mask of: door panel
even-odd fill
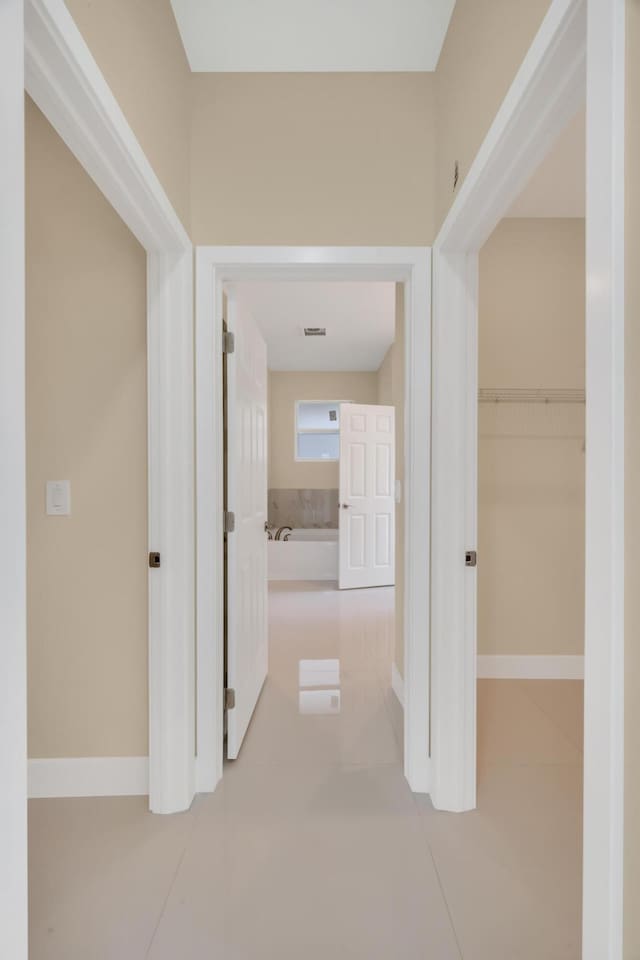
[[[340,419],[340,469],[339,550],[340,562],[339,587],[346,588],[391,585],[395,582],[394,556],[395,538],[395,412],[393,407],[376,405],[342,404]]]
[[[267,434],[266,430],[267,368],[265,343],[251,316],[230,297],[228,303],[228,327],[235,337],[235,351],[227,357],[227,451],[228,507],[235,515],[235,530],[227,535],[228,580],[227,591],[227,686],[235,690],[235,706],[227,711],[227,755],[230,760],[237,757],[267,674],[268,660],[267,589],[267,541],[265,530],[267,515]]]
[[[390,456],[392,451],[388,444],[383,445],[377,444],[375,450],[376,462],[375,485],[375,493],[376,497],[386,497],[391,496],[392,490],[392,473]]]
[[[390,526],[388,514],[377,514],[375,518],[375,566],[380,567],[389,566],[391,562],[390,541]]]
[[[349,450],[350,460],[349,483],[348,495],[350,499],[361,498],[365,496],[366,448],[364,444],[356,443],[351,443]]]

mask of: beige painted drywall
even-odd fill
[[[482,654],[582,654],[584,626],[584,406],[480,405],[479,413],[478,651]],[[584,387],[585,271],[584,220],[506,220],[500,223],[480,254],[479,382],[482,387]]]
[[[389,348],[377,373],[377,402],[380,404],[389,405],[393,405],[393,365],[394,343]]]
[[[337,489],[339,484],[339,466],[337,462],[295,462],[295,403],[299,400],[333,400],[369,403],[377,403],[377,372],[279,372],[269,371],[269,489]]]
[[[189,230],[190,212],[190,178],[191,73],[169,0],[64,0],[104,76],[185,227]]]
[[[435,163],[433,73],[399,73],[295,74],[194,74],[193,79],[192,193],[192,235],[195,243],[322,244],[429,244],[434,235],[433,196]]]
[[[396,480],[400,482],[401,490],[404,483],[404,398],[405,382],[404,359],[404,285],[399,282],[396,286],[395,317],[395,338],[378,371],[378,403],[393,405],[395,409],[395,462]],[[395,663],[401,676],[404,676],[404,637],[403,633],[404,617],[403,597],[404,593],[404,504],[402,496],[400,502],[396,504],[395,546],[396,586],[395,625]]]
[[[28,520],[28,656],[29,756],[34,757],[147,755],[147,657],[146,258],[143,250],[32,102],[26,99],[27,444]],[[67,518],[45,516],[45,480],[68,479],[71,483],[72,515]]]
[[[584,387],[585,341],[585,228],[583,219],[503,219],[480,254],[480,304],[479,373],[481,386]]]
[[[625,575],[625,808],[624,835],[624,960],[637,960],[640,956],[640,914],[638,907],[640,896],[640,600],[637,546],[640,539],[640,502],[637,494],[640,484],[640,270],[640,190],[637,174],[640,164],[640,0],[627,0],[626,35],[626,166],[625,189],[626,244],[625,371],[625,538],[626,542]]]
[[[193,74],[193,124],[191,154],[192,232],[195,243],[336,244],[431,244],[453,200],[453,166],[458,160],[461,184],[549,7],[550,0],[457,0],[436,73]]]
[[[435,223],[438,230],[447,213],[454,197],[453,186],[454,163],[459,163],[459,189],[549,7],[551,0],[457,0],[435,74],[437,158]]]

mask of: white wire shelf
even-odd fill
[[[491,403],[498,404],[502,403],[513,404],[521,403],[530,404],[585,404],[585,393],[584,389],[563,388],[539,389],[535,388],[481,388],[478,392],[478,403]]]

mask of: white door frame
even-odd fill
[[[152,812],[169,813],[189,808],[195,789],[195,692],[194,551],[193,295],[192,291],[193,257],[191,242],[151,166],[66,7],[63,0],[26,0],[24,13],[25,89],[147,252],[148,428],[149,550],[160,551],[162,566],[149,572],[149,801]]]
[[[405,775],[414,792],[429,792],[429,618],[430,430],[431,252],[429,248],[393,247],[225,247],[205,246],[196,248],[196,428],[197,462],[196,497],[197,535],[197,790],[213,791],[223,774],[223,576],[222,481],[223,459],[222,386],[222,298],[224,282],[246,280],[383,280],[405,282],[405,505],[405,701],[404,705]]]
[[[475,571],[464,567],[464,551],[476,545],[477,488],[476,484],[478,252],[571,115],[587,100],[586,540],[583,957],[587,960],[621,960],[622,916],[624,500],[624,282],[623,183],[624,123],[624,0],[554,0],[434,244],[432,587],[432,797],[436,806],[461,811],[475,807],[476,749],[476,662]]]
[[[0,525],[0,608],[2,615],[0,682],[0,818],[2,837],[0,863],[0,956],[28,960],[27,809],[26,600],[25,331],[24,95],[23,90],[23,0],[5,0],[0,3],[0,128],[3,132],[3,144],[0,153]]]

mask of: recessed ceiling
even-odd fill
[[[510,209],[507,216],[524,218],[551,217],[580,218],[585,216],[586,190],[586,115],[582,110],[567,126]]]
[[[277,282],[241,282],[233,285],[234,295],[251,314],[262,332],[267,345],[268,369],[280,371],[374,371],[378,369],[395,337],[395,284],[390,282],[316,282],[281,281]],[[326,336],[304,336],[305,328],[326,328]]]
[[[191,68],[195,72],[430,71],[435,69],[456,0],[259,0],[170,0]]]

